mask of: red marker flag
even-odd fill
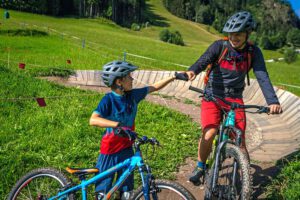
[[[19,68],[21,69],[25,69],[26,64],[24,63],[19,63]]]
[[[45,99],[43,98],[36,98],[36,100],[39,106],[41,107],[45,107],[46,105]]]

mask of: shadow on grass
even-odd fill
[[[271,185],[272,181],[273,180],[279,175],[283,167],[284,167],[289,163],[294,161],[298,158],[299,160],[300,152],[299,150],[277,161],[275,165],[273,164],[268,163],[266,164],[262,163],[256,164],[251,164],[251,169],[253,177],[253,191],[252,198],[255,199],[268,199],[266,195],[267,189],[267,187]]]
[[[147,21],[149,21],[151,25],[153,25],[163,27],[169,27],[170,25],[167,21],[167,19],[161,16],[154,13],[153,9],[153,5],[149,5],[149,2],[148,4],[146,0],[146,9],[144,14]]]
[[[13,30],[9,29],[10,30],[0,30],[0,35],[15,36],[36,36],[40,37],[44,36],[48,36],[48,33],[46,32],[33,29],[17,29]]]

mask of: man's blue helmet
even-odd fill
[[[103,81],[108,87],[112,86],[113,83],[116,78],[120,77],[124,77],[138,68],[138,67],[126,62],[122,61],[113,61],[104,65],[102,70],[101,75]]]
[[[248,32],[253,30],[256,28],[256,24],[252,16],[249,12],[245,11],[241,11],[236,13],[229,18],[224,26],[223,31],[224,32],[228,33],[239,32]]]

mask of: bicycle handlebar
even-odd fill
[[[149,138],[146,136],[138,137],[138,134],[136,132],[129,130],[122,129],[121,127],[116,127],[118,128],[114,128],[114,134],[115,134],[121,137],[126,137],[130,139],[128,140],[135,140],[136,138],[135,145],[137,145],[139,147],[141,145],[149,143],[152,145],[155,145],[160,146],[160,145],[159,141],[155,138]]]
[[[210,101],[216,101],[215,97],[221,100],[226,104],[228,105],[233,109],[239,109],[237,108],[245,109],[254,108],[258,109],[257,112],[258,113],[268,113],[270,112],[270,108],[269,107],[254,105],[243,105],[233,102],[233,103],[226,100],[224,98],[217,95],[209,95],[204,92],[204,90],[191,86],[190,85],[189,89],[196,92],[200,93],[205,96],[204,97]]]
[[[155,138],[148,138],[147,136],[143,136],[140,138],[141,137],[137,137],[137,139],[135,143],[135,145],[137,145],[139,147],[141,145],[149,143],[149,144],[154,145],[160,146],[160,145],[159,141]]]

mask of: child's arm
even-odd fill
[[[90,119],[89,124],[93,126],[96,126],[104,128],[110,128],[108,127],[114,128],[118,127],[119,122],[109,120],[102,117],[98,114],[97,113],[93,113]]]
[[[152,93],[153,92],[161,89],[171,82],[175,80],[175,76],[171,77],[169,77],[160,81],[157,82],[149,86],[149,89],[148,93]]]

